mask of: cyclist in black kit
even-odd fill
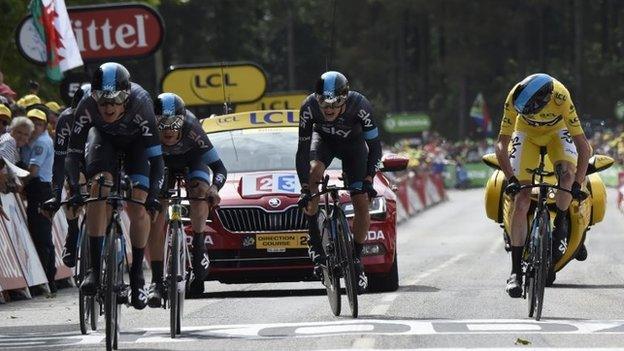
[[[85,172],[88,179],[95,180],[103,176],[109,185],[113,183],[113,175],[117,175],[117,154],[122,152],[125,158],[124,167],[134,185],[132,195],[134,200],[145,202],[144,206],[128,203],[127,212],[130,219],[130,237],[133,259],[130,271],[131,303],[137,309],[143,309],[147,303],[147,292],[144,288],[144,283],[142,264],[150,228],[150,214],[153,218],[161,210],[158,196],[163,180],[164,165],[151,97],[141,86],[130,82],[130,75],[125,67],[117,63],[110,62],[101,65],[94,74],[91,84],[91,95],[80,102],[76,110],[66,160],[66,171],[72,195],[69,201],[74,206],[81,205],[83,200],[78,191],[79,183],[79,167],[81,160],[85,159]],[[86,296],[96,294],[99,279],[101,250],[107,222],[106,202],[94,202],[87,205],[87,231],[90,242],[91,271],[80,287]],[[91,196],[107,196],[111,187],[106,185],[101,187],[94,181],[91,190]],[[88,147],[85,156],[85,143]]]
[[[218,192],[225,183],[227,175],[227,171],[216,150],[213,146],[196,117],[186,109],[183,100],[174,93],[162,93],[154,100],[154,108],[163,149],[164,160],[168,171],[162,190],[164,196],[168,197],[168,190],[173,187],[176,173],[183,172],[188,168],[186,187],[189,196],[193,198],[209,198],[210,204],[205,201],[190,201],[190,218],[193,231],[193,243],[192,262],[194,278],[190,286],[189,296],[200,296],[204,290],[204,281],[208,271],[209,259],[206,253],[205,238],[205,226],[210,207],[218,205],[220,201]],[[163,250],[165,238],[164,232],[165,224],[162,212],[151,227],[149,245],[152,270],[152,283],[149,290],[148,305],[152,307],[161,307],[163,292]],[[165,207],[167,202],[162,200],[161,205]]]
[[[62,192],[65,182],[65,159],[69,142],[69,138],[74,120],[74,113],[78,104],[84,97],[88,97],[90,93],[90,84],[84,84],[74,94],[70,107],[61,112],[57,121],[54,143],[55,154],[54,156],[52,184],[54,197],[46,202],[42,208],[49,213],[50,218],[53,218],[54,213],[59,209],[61,200]],[[78,221],[79,213],[74,209],[67,208],[65,212],[68,225],[68,230],[62,255],[62,260],[65,265],[73,268],[76,264],[76,253],[79,228]],[[85,172],[83,168],[81,164],[81,172]]]
[[[353,229],[355,240],[355,260],[358,277],[358,289],[360,293],[365,291],[368,283],[361,260],[361,252],[370,224],[369,201],[377,195],[372,183],[374,175],[378,169],[381,157],[381,145],[378,137],[379,132],[372,119],[372,109],[368,100],[360,93],[349,90],[349,85],[345,76],[339,72],[329,71],[322,75],[316,85],[315,92],[306,98],[300,110],[299,140],[296,158],[296,166],[302,190],[300,205],[305,206],[304,211],[308,217],[309,224],[317,223],[318,197],[310,201],[310,196],[319,191],[317,183],[322,179],[325,170],[330,164],[334,157],[341,159],[343,168],[348,184],[354,209]],[[309,225],[309,256],[315,264],[315,272],[319,271],[319,266],[325,264],[325,255],[322,248],[319,230],[316,225]]]

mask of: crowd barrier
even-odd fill
[[[21,291],[23,296],[29,299],[32,295],[29,289],[35,286],[43,285],[47,288],[48,281],[38,256],[27,226],[25,202],[21,198],[19,194],[0,194],[2,206],[9,219],[0,217],[0,301],[4,302],[6,292],[10,290]],[[67,221],[63,211],[58,211],[53,219],[52,228],[53,241],[55,249],[55,262],[57,269],[55,280],[61,280],[73,277],[73,271],[62,263],[62,252],[67,231]],[[125,214],[122,217],[126,233],[129,228],[129,220]],[[131,252],[130,242],[126,241],[127,251]]]
[[[397,223],[404,221],[427,208],[446,200],[447,196],[444,184],[444,180],[441,174],[423,173],[415,173],[411,172],[409,174],[398,181],[396,193],[397,197],[396,205]]]

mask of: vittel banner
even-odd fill
[[[162,19],[156,10],[149,6],[142,4],[123,4],[117,5],[69,7],[68,12],[76,40],[83,60],[89,62],[141,57],[149,55],[156,51],[160,45],[164,36],[164,27]],[[44,44],[37,36],[31,16],[24,19],[18,27],[16,34],[19,49],[25,57],[36,63],[45,64],[46,53]]]

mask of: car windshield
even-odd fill
[[[272,128],[270,129],[252,129],[213,133],[208,134],[209,139],[216,148],[221,159],[229,172],[279,171],[284,170],[296,170],[295,159],[298,141],[298,128]],[[341,169],[341,161],[335,158],[329,169]]]

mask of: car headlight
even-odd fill
[[[373,219],[384,219],[386,215],[386,201],[385,197],[375,197],[371,202],[369,206],[369,213]],[[354,208],[352,203],[347,203],[342,206],[344,211],[347,218],[350,218],[354,216]]]

